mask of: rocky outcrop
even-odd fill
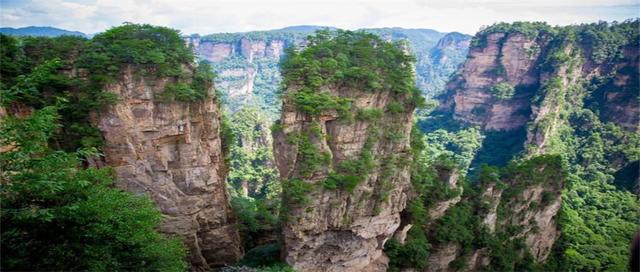
[[[103,150],[107,165],[113,168],[117,176],[117,186],[131,192],[150,196],[165,216],[160,231],[182,237],[189,251],[189,260],[195,270],[205,270],[235,262],[242,254],[235,218],[232,214],[226,189],[225,180],[226,171],[221,148],[220,127],[220,111],[212,88],[209,92],[209,98],[195,102],[169,102],[161,100],[158,95],[171,80],[167,78],[154,79],[137,75],[135,67],[129,66],[115,83],[107,85],[105,90],[119,96],[119,102],[109,107],[94,118],[95,126],[99,128],[105,139]],[[189,74],[193,68],[185,66],[184,70]]]
[[[383,271],[387,264],[382,250],[385,243],[400,225],[400,212],[405,208],[407,197],[406,191],[410,187],[409,164],[398,162],[410,159],[409,144],[409,135],[411,127],[412,110],[408,109],[400,114],[386,114],[378,121],[356,121],[352,123],[341,120],[335,110],[314,118],[300,111],[289,101],[285,100],[281,119],[283,130],[274,135],[276,162],[282,178],[289,181],[298,179],[311,188],[305,197],[309,202],[290,204],[289,219],[284,225],[284,234],[286,261],[299,271]],[[351,192],[343,189],[328,189],[323,186],[334,166],[350,160],[356,160],[364,152],[370,152],[375,166]],[[333,95],[352,99],[354,108],[364,108],[384,110],[394,99],[390,92],[369,92],[361,90],[330,90]],[[300,147],[291,141],[292,135],[306,135],[319,153],[329,154],[330,165],[323,165],[309,176],[301,174],[304,154],[300,154]],[[401,138],[390,140],[378,133],[389,133],[393,129]],[[377,125],[394,125],[386,132],[377,129]],[[311,132],[320,130],[322,137]]]
[[[487,130],[511,130],[522,126],[529,121],[528,110],[533,92],[518,92],[511,99],[501,100],[492,95],[489,90],[498,83],[506,83],[515,88],[524,89],[529,89],[537,83],[537,59],[540,53],[539,47],[544,43],[517,33],[494,33],[486,36],[486,46],[472,46],[466,61],[460,70],[457,78],[448,84],[447,88],[455,91],[451,98],[453,105],[453,112],[456,119],[472,124],[478,125]]]
[[[457,169],[448,169],[440,167],[435,167],[438,175],[438,181],[443,183],[443,186],[447,187],[447,190],[453,191],[457,191],[456,196],[447,199],[443,199],[435,202],[432,207],[428,209],[429,220],[432,224],[436,220],[444,216],[449,209],[454,206],[462,200],[463,187],[458,185],[458,181],[460,177]]]
[[[280,78],[277,67],[285,48],[302,41],[292,36],[284,36],[265,32],[264,35],[256,35],[240,33],[232,34],[218,34],[202,37],[195,35],[184,38],[186,44],[190,46],[199,58],[211,62],[218,75],[215,80],[216,86],[226,97],[226,109],[232,112],[237,112],[245,105],[260,105],[260,107],[272,109],[267,112],[269,119],[275,119],[277,104],[271,103],[276,95],[274,87],[280,85]]]
[[[459,254],[460,246],[454,243],[448,243],[434,248],[429,257],[428,262],[428,267],[422,271],[428,272],[445,271],[450,271],[449,264],[455,260]]]
[[[640,95],[638,33],[619,31],[626,27],[637,30],[637,21],[623,23],[554,27],[536,23],[499,24],[483,30],[473,39],[467,60],[447,86],[448,91],[436,112],[439,116],[479,127],[486,137],[475,161],[479,166],[488,157],[494,159],[502,154],[493,155],[486,152],[508,153],[503,163],[515,159],[502,173],[479,174],[478,194],[457,199],[437,200],[428,212],[438,220],[448,215],[452,208],[471,203],[473,213],[481,227],[480,234],[497,239],[482,247],[475,246],[457,250],[449,243],[452,237],[432,239],[431,257],[442,256],[443,262],[428,265],[427,269],[449,271],[460,268],[461,260],[468,265],[462,270],[473,271],[481,269],[505,270],[533,262],[541,265],[547,260],[559,236],[560,227],[557,218],[563,202],[561,195],[567,169],[563,169],[560,157],[569,162],[571,169],[582,169],[574,165],[586,167],[593,162],[573,158],[569,149],[576,148],[584,142],[599,142],[600,125],[615,129],[622,135],[637,132],[640,111],[637,100]],[[608,155],[611,169],[619,169],[633,162],[630,158],[620,155]],[[491,261],[509,255],[513,263],[501,263]],[[601,35],[618,35],[615,42],[599,37]],[[596,140],[583,136],[592,132]],[[503,148],[498,140],[509,141]],[[431,230],[439,223],[429,222]],[[618,136],[622,143],[629,136]],[[449,256],[455,256],[456,262],[449,261]],[[498,165],[496,160],[486,160]],[[515,145],[523,145],[519,150]]]
[[[615,61],[596,61],[589,55],[592,50],[588,40],[570,41],[558,41],[559,38],[543,31],[533,35],[524,34],[517,31],[498,31],[478,35],[469,50],[468,58],[454,79],[448,83],[447,88],[451,93],[442,104],[442,109],[452,112],[455,119],[471,124],[480,126],[487,131],[511,130],[521,127],[530,122],[537,124],[549,114],[555,114],[561,108],[580,100],[575,97],[584,97],[583,84],[597,77],[612,77],[611,82],[594,93],[601,102],[601,112],[603,119],[610,121],[630,130],[637,130],[640,110],[637,104],[631,102],[638,93],[637,81],[638,44],[627,45],[621,51],[621,57]],[[553,133],[553,126],[547,126],[545,131],[537,131],[538,135],[530,134],[527,144],[540,145],[545,137]],[[505,98],[498,97],[491,89],[498,84],[507,84],[515,89],[513,96]],[[547,84],[556,78],[560,78],[562,85],[558,89],[551,92],[546,91]],[[557,60],[555,56],[561,56],[567,59]],[[542,103],[531,103],[537,98]],[[558,96],[548,100],[546,96]]]
[[[443,79],[448,80],[451,74],[453,74],[460,66],[466,58],[471,39],[471,37],[467,35],[455,32],[453,32],[445,35],[439,40],[434,47],[429,50],[429,56],[433,66],[433,70],[431,76],[434,76],[432,85],[436,80]],[[440,89],[444,89],[445,82],[440,86],[437,87]],[[424,86],[425,88],[430,89],[436,86]],[[433,95],[440,94],[443,90],[439,90]]]
[[[432,247],[427,265],[423,271],[475,271],[488,268],[491,264],[493,251],[501,252],[496,246],[505,246],[511,244],[510,249],[515,251],[511,266],[523,261],[524,256],[530,253],[535,263],[542,263],[546,261],[559,234],[557,223],[557,216],[562,202],[561,193],[566,175],[562,168],[560,156],[542,155],[521,163],[517,170],[499,182],[484,183],[480,185],[480,193],[477,199],[473,196],[467,196],[461,200],[459,196],[453,199],[437,202],[434,207],[438,208],[456,199],[453,205],[448,205],[444,212],[434,209],[429,210],[429,225],[425,233],[428,237],[430,233],[442,232],[432,220],[437,220],[457,203],[468,205],[472,203],[478,203],[473,213],[468,216],[479,216],[478,221],[485,227],[486,233],[480,235],[492,236],[496,239],[505,239],[498,241],[499,245],[491,245],[483,247],[474,247],[463,249],[462,243],[450,242],[432,241]],[[465,264],[464,269],[451,267],[454,261]],[[517,246],[520,242],[524,246]]]

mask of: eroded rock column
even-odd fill
[[[234,263],[242,254],[239,238],[225,186],[226,171],[221,148],[219,108],[212,87],[208,99],[192,102],[170,102],[162,100],[158,96],[169,82],[167,78],[150,79],[136,75],[134,67],[128,67],[116,83],[108,85],[106,89],[120,98],[119,102],[98,115],[96,125],[101,131],[105,140],[103,149],[107,164],[115,170],[117,177],[117,186],[131,192],[149,195],[165,216],[160,229],[166,233],[178,235],[182,237],[189,251],[189,260],[195,270],[207,270],[213,267]],[[192,73],[192,68],[185,68],[187,73]]]

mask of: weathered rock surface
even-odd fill
[[[544,187],[540,185],[533,186],[528,188],[515,198],[510,200],[503,200],[508,202],[507,206],[511,208],[512,217],[507,219],[503,224],[513,226],[518,226],[522,229],[513,237],[524,237],[526,245],[533,257],[538,262],[544,262],[547,258],[555,241],[559,234],[557,227],[556,216],[559,211],[562,200],[560,191],[562,184],[560,180],[558,186]],[[543,200],[543,193],[548,193],[550,200]]]
[[[387,260],[382,250],[386,241],[390,238],[400,225],[400,212],[406,207],[407,191],[410,186],[409,163],[397,163],[403,160],[410,160],[409,137],[412,124],[412,108],[400,114],[385,113],[377,123],[373,121],[356,121],[352,123],[339,120],[336,112],[329,112],[318,117],[309,116],[297,110],[292,102],[285,100],[281,119],[283,130],[274,134],[274,148],[278,169],[283,180],[300,179],[304,182],[311,185],[313,189],[307,193],[308,203],[290,205],[289,220],[283,225],[286,261],[299,271],[386,271]],[[380,133],[384,134],[393,131],[403,136],[399,139],[389,140],[383,135],[371,146],[371,153],[376,164],[363,181],[350,192],[343,189],[325,189],[322,184],[328,176],[332,166],[324,165],[307,178],[300,174],[301,162],[298,147],[287,138],[297,134],[307,135],[318,152],[326,152],[331,157],[331,165],[337,165],[346,160],[358,158],[369,138],[374,136],[374,129],[383,125],[393,125],[387,129],[381,129]],[[353,108],[372,108],[384,110],[388,104],[392,102],[392,94],[388,92],[370,92],[358,90],[328,90],[334,95],[353,99]],[[313,131],[319,129],[322,136],[318,137]],[[385,165],[392,170],[384,170]]]
[[[597,60],[591,38],[565,38],[564,34],[554,35],[544,31],[524,34],[515,29],[509,33],[488,31],[477,36],[472,43],[467,60],[447,86],[448,92],[438,110],[462,122],[480,127],[482,132],[493,132],[523,129],[527,134],[514,144],[524,144],[524,159],[534,158],[538,155],[562,152],[558,147],[563,140],[560,132],[567,133],[567,128],[576,127],[572,115],[588,108],[604,122],[610,122],[630,131],[638,131],[640,111],[637,101],[639,92],[638,63],[640,56],[637,40],[629,40],[629,45],[623,45],[615,58]],[[510,241],[522,241],[536,263],[542,263],[549,257],[551,250],[559,235],[557,216],[562,204],[561,193],[565,177],[549,176],[546,172],[544,180],[530,181],[512,177],[500,184],[483,184],[479,196],[479,206],[475,210],[490,233],[506,235]],[[481,248],[457,257],[467,261],[466,271],[474,271],[491,264],[490,248]],[[428,212],[436,218],[442,217],[455,203],[454,199],[448,199],[436,203]],[[447,256],[455,256],[452,245],[435,243],[430,254],[448,260]],[[513,97],[499,97],[491,91],[498,83],[513,86],[515,90]],[[534,176],[542,174],[549,165],[543,165],[526,170]],[[447,271],[449,267],[442,263],[429,263],[427,269]],[[626,162],[622,158],[616,167],[622,167]],[[460,203],[470,200],[463,198]]]
[[[428,210],[429,218],[431,223],[443,216],[444,216],[449,209],[454,206],[462,200],[462,194],[463,190],[462,186],[458,186],[459,173],[457,169],[449,169],[439,168],[437,170],[438,176],[438,180],[444,183],[451,190],[458,190],[459,194],[452,198],[448,199],[444,199],[435,203],[433,207]]]
[[[492,96],[489,89],[495,85],[502,82],[515,86],[525,87],[535,85],[537,81],[536,68],[536,59],[540,53],[534,49],[541,46],[537,40],[530,39],[523,35],[518,33],[507,34],[503,33],[495,33],[486,36],[486,47],[476,46],[470,48],[468,59],[460,70],[460,75],[453,81],[448,84],[448,88],[456,91],[452,97],[454,115],[456,119],[472,124],[479,125],[487,130],[509,130],[523,126],[528,120],[527,110],[532,93],[519,93],[507,101],[502,101]]]
[[[460,249],[460,246],[455,243],[448,243],[443,245],[439,246],[433,250],[428,259],[428,266],[423,270],[428,272],[445,271],[450,271],[449,264],[454,261],[457,257]]]
[[[117,176],[117,186],[131,192],[150,196],[165,216],[160,231],[182,237],[189,250],[189,260],[195,270],[206,270],[235,262],[242,254],[239,237],[231,211],[224,181],[226,172],[221,149],[220,128],[220,112],[212,89],[209,98],[196,102],[164,102],[156,97],[170,81],[166,78],[153,79],[137,76],[134,67],[128,67],[117,82],[107,86],[106,90],[118,96],[120,100],[117,104],[110,106],[95,118],[95,124],[103,134],[105,141],[103,149],[107,165],[113,167]],[[185,71],[191,71],[191,67],[185,67]]]
[[[532,121],[536,124],[548,114],[554,114],[565,105],[557,99],[537,105],[532,102],[534,97],[547,82],[555,77],[561,78],[566,97],[566,103],[571,103],[571,97],[580,96],[579,89],[570,88],[589,81],[592,77],[614,75],[612,87],[598,94],[603,102],[602,117],[630,130],[637,130],[640,110],[633,97],[637,97],[637,77],[630,76],[628,72],[619,72],[631,69],[635,69],[637,75],[638,45],[624,48],[622,58],[614,63],[596,63],[583,54],[590,51],[585,44],[575,43],[567,43],[562,48],[565,54],[572,57],[571,61],[563,64],[554,71],[546,71],[541,68],[547,60],[551,37],[544,34],[529,36],[516,32],[506,33],[499,32],[486,35],[483,44],[471,46],[467,60],[459,71],[457,76],[446,86],[452,93],[441,106],[452,112],[455,119],[471,124],[478,125],[488,131],[509,130],[519,128]],[[507,83],[515,88],[515,94],[511,99],[501,100],[491,94],[490,89],[498,83]],[[538,135],[530,135],[527,144],[542,145],[545,137],[553,132],[553,127],[546,127],[547,131],[538,131]],[[540,98],[544,100],[547,95],[553,95],[557,92],[543,93]],[[540,145],[541,153],[544,153],[544,147]]]

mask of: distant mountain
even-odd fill
[[[256,106],[268,113],[270,117],[277,118],[281,103],[277,95],[280,84],[280,75],[278,65],[285,47],[304,44],[307,36],[320,29],[337,29],[333,27],[308,25],[300,25],[265,31],[255,31],[236,33],[217,33],[201,36],[197,34],[184,37],[186,42],[192,46],[198,57],[212,63],[216,73],[216,87],[224,96],[223,102],[228,110],[235,112],[248,105]],[[361,30],[378,35],[386,40],[407,40],[416,58],[416,83],[426,97],[433,97],[442,93],[449,77],[465,59],[471,36],[455,32],[445,33],[430,29],[410,29],[395,27],[391,28],[370,28]]]
[[[13,36],[36,36],[55,37],[65,35],[88,37],[88,35],[84,33],[77,31],[70,31],[62,29],[51,27],[28,26],[30,27],[12,28],[8,27],[0,28],[0,33]]]
[[[286,27],[280,29],[272,30],[274,32],[293,32],[308,33],[312,33],[318,30],[327,28],[333,30],[337,28],[333,27],[323,26],[309,25],[300,25],[296,26],[292,26]]]

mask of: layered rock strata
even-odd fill
[[[220,113],[213,89],[209,89],[209,97],[201,101],[187,102],[168,102],[157,97],[172,80],[167,78],[153,79],[136,75],[135,67],[129,66],[115,83],[107,85],[105,90],[119,96],[119,101],[95,117],[95,124],[103,134],[105,141],[103,150],[107,165],[113,168],[117,176],[117,186],[131,192],[150,196],[164,215],[161,231],[182,237],[189,251],[189,260],[195,270],[208,270],[215,267],[234,263],[242,254],[235,218],[232,214],[225,185],[226,171],[221,147],[220,128]],[[193,68],[184,66],[187,75],[193,74]]]

